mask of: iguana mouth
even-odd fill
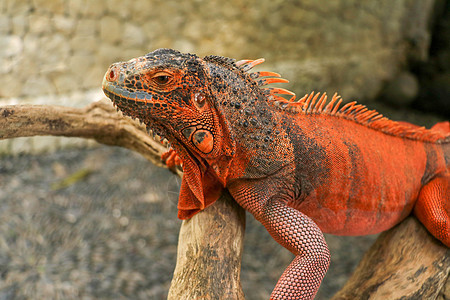
[[[149,108],[152,108],[154,104],[153,97],[151,94],[141,91],[136,92],[122,87],[124,81],[124,77],[123,73],[118,71],[116,66],[110,67],[110,71],[105,74],[102,84],[102,88],[106,96],[111,99],[114,104],[118,106],[121,110],[128,105],[132,108],[136,105],[144,105]]]
[[[141,116],[136,112],[141,112],[145,115],[145,108],[150,109],[159,106],[165,107],[160,103],[156,104],[153,100],[152,102],[153,97],[151,94],[140,91],[136,92],[128,90],[120,86],[120,77],[119,72],[113,72],[111,67],[111,71],[106,74],[103,79],[102,88],[104,93],[112,102],[114,107],[119,111],[119,110],[126,115],[133,118],[137,118],[142,125],[143,122]],[[151,124],[145,124],[149,133],[155,139],[157,134],[161,139],[161,142],[167,139],[165,134],[166,130],[161,130],[157,124],[150,119]],[[163,144],[168,144],[168,140],[167,142]]]
[[[138,92],[128,91],[116,85],[112,84],[108,84],[107,86],[103,85],[103,90],[108,97],[113,100],[116,104],[120,102],[126,101],[130,104],[135,104],[139,102],[146,105],[152,103],[153,105],[152,99],[152,95],[147,93],[142,92]]]

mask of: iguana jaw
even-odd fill
[[[145,93],[139,93],[128,91],[113,83],[108,81],[104,77],[103,82],[103,93],[112,101],[113,105],[125,115],[133,118],[137,118],[140,122],[145,124],[150,132],[151,129],[154,134],[159,135],[161,139],[165,139],[167,130],[166,130],[153,121],[149,117],[147,113],[150,108],[154,103],[151,100],[153,95]]]

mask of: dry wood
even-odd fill
[[[383,234],[366,254],[357,269],[344,287],[333,299],[435,299],[441,290],[441,300],[450,294],[450,280],[447,280],[450,269],[450,250],[433,238],[415,218],[411,217],[398,226]],[[202,213],[183,223],[180,233],[177,265],[169,295],[169,299],[244,299],[239,280],[245,216],[242,209],[232,199],[228,193],[224,193],[218,201]],[[165,166],[159,157],[166,149],[146,133],[145,126],[134,120],[122,116],[107,102],[96,102],[84,108],[72,108],[57,106],[20,105],[0,107],[0,139],[40,135],[47,135],[92,138],[103,144],[120,146],[136,151],[158,166]]]
[[[245,299],[240,282],[240,264],[243,244],[239,241],[243,240],[245,224],[245,212],[232,198],[228,192],[223,192],[221,201],[207,208],[201,213],[196,215],[188,221],[184,221],[180,231],[177,258],[177,262],[171,287],[169,291],[169,300],[190,299],[222,299],[226,300]],[[231,222],[240,226],[230,225]]]
[[[420,222],[414,217],[409,217],[396,227],[382,234],[366,253],[353,274],[342,289],[332,298],[335,300],[352,299],[436,299],[447,280],[450,270],[450,249],[429,234]]]
[[[165,151],[165,147],[158,142],[152,139],[146,132],[145,126],[134,120],[125,117],[116,111],[109,101],[97,101],[83,108],[78,108],[58,106],[36,105],[12,105],[0,107],[0,139],[41,135],[77,137],[94,139],[102,144],[121,146],[136,151],[155,164],[159,166],[164,166],[159,156]]]

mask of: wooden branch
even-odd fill
[[[240,282],[240,266],[243,247],[242,241],[244,236],[245,222],[245,212],[232,198],[228,192],[224,192],[217,204],[209,207],[189,220],[183,222],[179,235],[180,241],[178,245],[177,263],[168,298],[169,300],[188,299],[245,299]]]
[[[190,220],[183,222],[180,233],[178,247],[178,259],[170,294],[173,299],[201,299],[188,297],[176,297],[172,295],[229,295],[229,298],[215,297],[203,299],[243,299],[243,293],[240,284],[240,265],[243,246],[243,240],[245,221],[245,215],[243,209],[234,202],[228,192],[224,192],[221,198],[203,212],[196,215]],[[96,102],[84,108],[73,108],[57,106],[20,105],[0,107],[0,139],[41,135],[67,136],[72,137],[92,138],[103,144],[121,146],[136,151],[156,165],[165,166],[160,157],[165,150],[164,146],[150,137],[146,132],[145,126],[136,121],[126,117],[116,111],[109,102]],[[180,176],[182,171],[175,170]]]
[[[109,101],[97,101],[83,108],[77,108],[58,106],[36,105],[12,105],[0,107],[0,139],[6,139],[10,138],[43,135],[77,137],[94,139],[101,143],[109,145],[121,146],[137,152],[153,163],[159,166],[165,166],[160,158],[161,154],[165,152],[165,147],[160,143],[152,139],[146,132],[145,126],[136,121],[126,117],[116,111]]]
[[[332,298],[334,300],[351,299],[436,299],[447,280],[450,270],[450,249],[445,246],[429,234],[423,226],[416,218],[411,216],[394,228],[380,235],[374,244],[366,253],[353,274],[342,289]]]

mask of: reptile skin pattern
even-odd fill
[[[178,218],[188,219],[216,201],[224,188],[228,189],[235,200],[261,222],[276,241],[295,255],[294,260],[283,273],[271,295],[271,299],[313,299],[328,268],[330,255],[322,232],[340,235],[361,235],[377,233],[391,228],[413,213],[434,237],[450,248],[450,122],[441,122],[428,129],[404,122],[395,122],[355,102],[343,104],[337,93],[329,100],[326,94],[310,93],[298,100],[290,90],[265,85],[288,82],[276,73],[267,71],[251,72],[252,68],[262,63],[264,59],[236,61],[230,58],[212,55],[201,58],[196,55],[169,49],[158,49],[144,56],[111,65],[103,80],[103,90],[122,114],[138,119],[145,124],[150,132],[170,144],[170,149],[163,157],[169,166],[181,165],[184,173],[178,205]]]

